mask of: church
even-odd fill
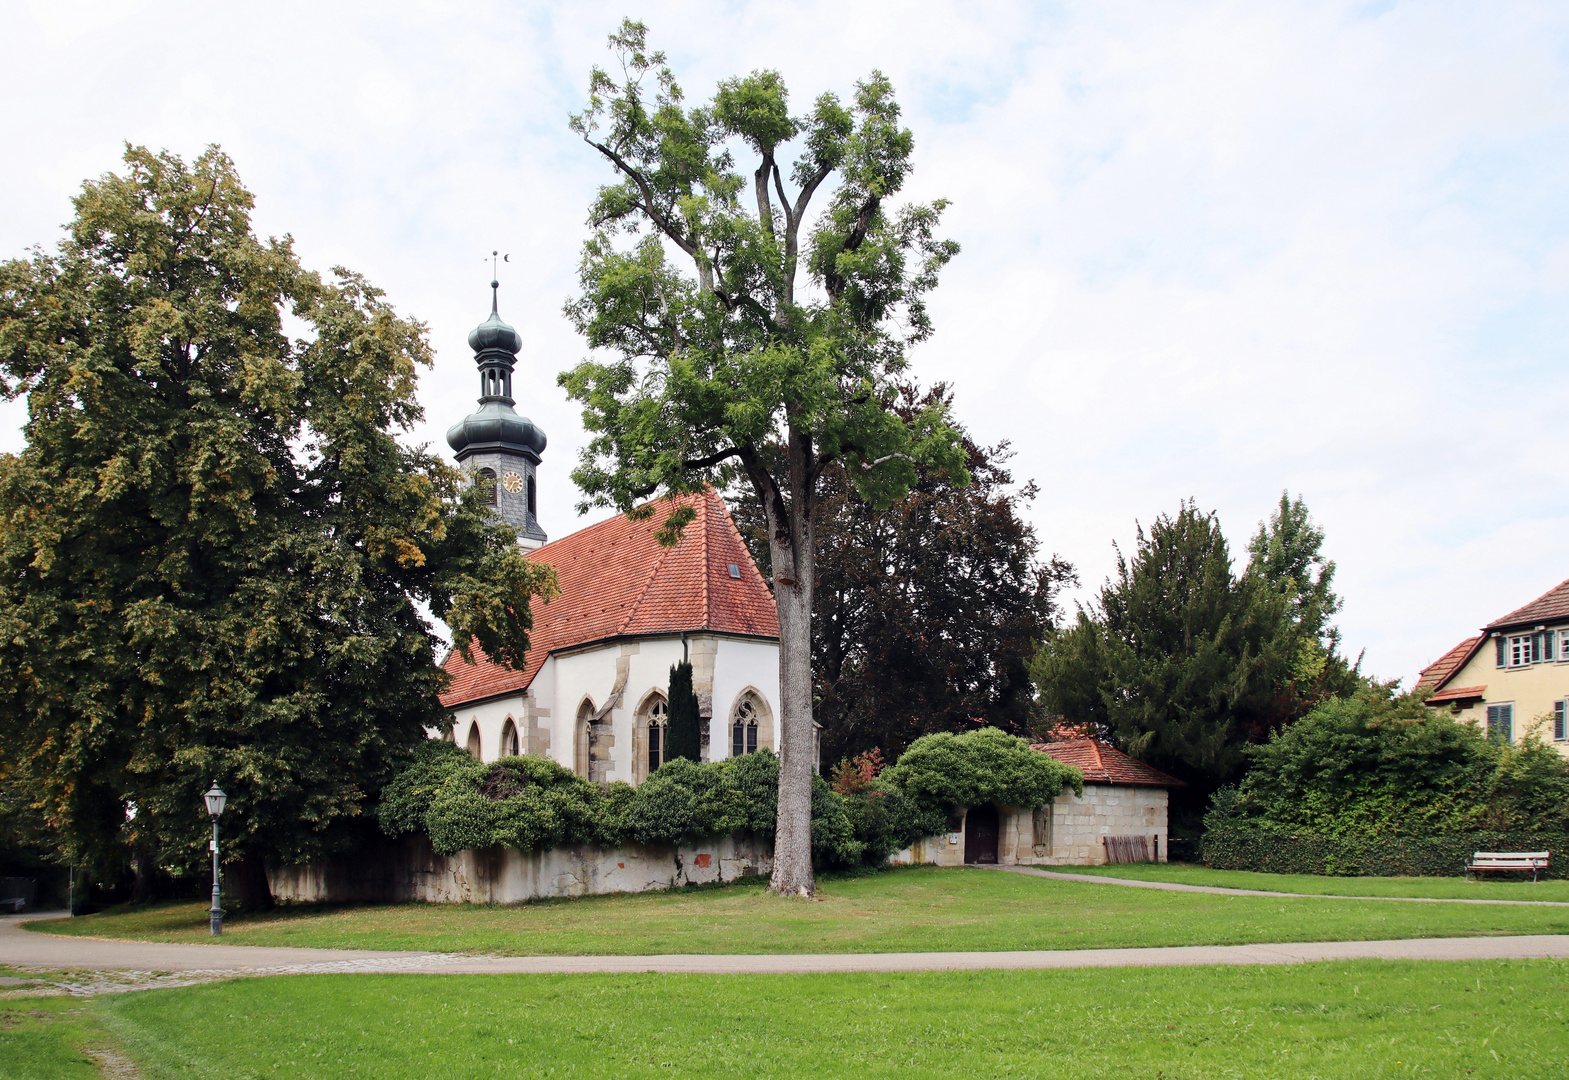
[[[479,408],[450,429],[447,438],[458,464],[486,489],[497,516],[517,530],[530,559],[554,568],[561,593],[547,602],[534,602],[531,644],[522,671],[493,662],[475,648],[470,664],[454,648],[442,663],[452,680],[440,700],[456,719],[452,731],[435,734],[455,740],[482,762],[520,753],[547,756],[591,781],[639,783],[662,763],[670,667],[690,660],[702,721],[702,761],[778,748],[778,623],[772,595],[719,496],[713,490],[681,499],[696,515],[676,547],[661,547],[656,537],[664,512],[636,522],[621,514],[551,542],[538,519],[537,474],[547,444],[544,432],[516,410],[511,383],[522,336],[500,319],[494,281],[492,313],[468,335],[480,376]]]

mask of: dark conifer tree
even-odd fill
[[[670,668],[668,714],[666,724],[665,747],[665,761],[683,758],[696,762],[701,758],[701,720],[698,701],[693,688],[693,669],[690,662],[684,660]]]

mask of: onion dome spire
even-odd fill
[[[482,449],[521,454],[537,462],[546,445],[546,436],[531,420],[515,413],[512,392],[512,377],[517,355],[522,347],[521,335],[499,317],[499,281],[492,280],[493,300],[491,315],[470,332],[467,342],[474,351],[481,382],[480,409],[449,429],[447,439],[460,462]]]

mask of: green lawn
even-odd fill
[[[73,1046],[101,1027],[150,1080],[295,1080],[529,1077],[919,1077],[1362,1078],[1431,1075],[1469,1080],[1559,1078],[1569,1074],[1569,964],[1535,961],[1498,963],[1341,963],[1281,967],[782,976],[316,976],[239,980],[206,986],[99,997],[82,1007],[85,1017],[52,1025],[34,1018],[0,1026],[0,1076],[29,1079],[91,1075],[72,1064]],[[12,1002],[13,1014],[33,1006]]]
[[[501,906],[457,905],[398,905],[284,910],[263,916],[235,917],[226,922],[225,941],[240,944],[484,952],[516,955],[847,952],[1057,949],[1510,934],[1569,934],[1569,909],[1238,897],[1128,889],[985,870],[916,868],[822,882],[820,901],[785,900],[767,894],[761,884]],[[111,913],[32,926],[49,932],[158,941],[208,941],[206,907],[198,902]]]
[[[90,1080],[102,1076],[97,1063],[83,1051],[113,1045],[95,1003],[63,997],[41,997],[0,1000],[0,1078],[7,1080]]]
[[[1468,882],[1460,877],[1352,877],[1272,874],[1241,871],[1211,870],[1199,865],[1175,863],[1041,868],[1066,872],[1197,885],[1315,894],[1525,900],[1569,902],[1569,880],[1531,881],[1493,879]]]

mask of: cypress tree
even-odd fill
[[[693,669],[690,662],[684,660],[670,668],[669,698],[666,734],[665,761],[683,758],[696,762],[700,760],[700,725],[699,704],[693,688]]]

